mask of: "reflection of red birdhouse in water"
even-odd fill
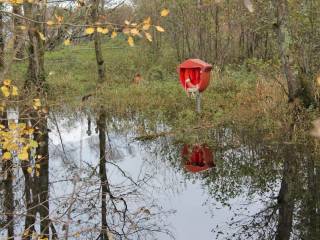
[[[191,89],[195,89],[201,92],[205,90],[208,87],[210,79],[210,73],[212,69],[212,65],[209,64],[199,59],[189,59],[180,64],[178,68],[178,70],[177,68],[180,78],[180,82],[184,88],[189,93]]]
[[[186,170],[194,173],[199,172],[206,170],[215,166],[213,154],[210,148],[205,144],[199,145],[201,144],[197,144],[192,147],[188,146],[190,145],[185,144],[182,150],[182,158],[184,159],[185,163],[184,163]]]

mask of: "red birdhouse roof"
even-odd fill
[[[212,69],[212,65],[205,62],[199,59],[188,59],[179,65],[180,70],[182,68],[186,69],[189,68],[201,68],[202,71],[210,71]]]

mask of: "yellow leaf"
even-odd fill
[[[40,164],[35,164],[36,168],[39,169],[41,168]]]
[[[20,26],[21,31],[22,30],[25,30],[26,28],[26,26],[22,26],[24,25]]]
[[[149,18],[146,18],[143,22],[144,26],[146,24],[151,25],[151,17],[147,17]]]
[[[2,92],[5,97],[9,97],[10,95],[9,88],[6,86],[2,86],[1,89]]]
[[[144,24],[142,28],[144,28],[142,29],[146,31],[150,29],[151,25],[152,24]]]
[[[150,33],[146,32],[145,35],[146,38],[151,42],[152,42],[152,37]]]
[[[135,36],[139,34],[139,32],[137,28],[134,28],[130,30],[130,33],[134,36]]]
[[[38,147],[38,143],[34,140],[30,140],[29,146],[33,148],[37,148]]]
[[[8,123],[8,125],[10,130],[14,130],[18,128],[18,126],[15,122],[11,121]]]
[[[128,43],[132,48],[134,45],[134,41],[133,37],[130,36],[128,39]]]
[[[115,38],[117,36],[117,32],[113,31],[111,35],[111,38]]]
[[[3,82],[4,85],[6,86],[10,86],[11,84],[11,80],[9,79],[5,79]]]
[[[143,30],[148,30],[150,28],[151,24],[151,18],[149,17],[147,18],[143,21]]]
[[[64,17],[63,16],[59,16],[55,14],[55,18],[57,19],[58,23],[61,23],[62,22]]]
[[[92,27],[89,27],[85,29],[85,34],[89,35],[94,33],[95,31],[96,30]]]
[[[40,107],[41,107],[41,103],[40,99],[33,99],[33,106],[36,110],[37,109]]]
[[[108,28],[102,28],[101,33],[103,34],[107,34],[109,32]]]
[[[70,39],[65,39],[64,41],[64,45],[67,46],[69,46],[71,43]]]
[[[7,146],[9,147],[7,149],[11,151],[17,151],[19,148],[18,144],[14,143],[11,144]]]
[[[18,96],[19,95],[18,92],[18,88],[16,86],[12,86],[12,96]]]
[[[46,38],[43,33],[39,32],[38,32],[40,39],[44,41],[46,40]]]
[[[23,236],[28,236],[29,234],[29,230],[27,228],[25,231],[24,229]]]
[[[26,142],[26,138],[19,138],[18,141],[20,143],[25,143]]]
[[[55,23],[51,20],[49,20],[48,22],[47,20],[47,25],[50,26],[51,26]]]
[[[29,155],[27,151],[25,151],[21,152],[19,155],[18,153],[18,157],[21,161],[25,161],[29,160]]]
[[[165,30],[160,26],[155,26],[157,30],[157,31],[161,32],[165,32]]]
[[[40,175],[40,173],[37,169],[36,171],[36,176],[39,177]],[[48,240],[48,238],[42,238],[42,240]]]
[[[165,10],[164,8],[161,12],[161,16],[164,17],[168,16],[170,12],[169,10],[165,8]]]
[[[5,152],[2,157],[3,160],[10,160],[12,158],[12,154],[9,152]]]
[[[127,20],[125,20],[125,24],[128,25],[131,23]]]
[[[28,167],[27,170],[28,173],[31,174],[32,174],[32,170],[33,171],[31,167]]]
[[[103,29],[102,27],[97,27],[97,32],[102,33]]]
[[[33,128],[29,128],[24,130],[24,134],[31,135],[34,133],[34,129]]]
[[[316,80],[318,87],[320,87],[320,76],[319,74]]]
[[[26,123],[18,123],[18,128],[23,129],[27,128],[26,127]]]

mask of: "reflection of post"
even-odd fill
[[[108,240],[108,234],[107,215],[106,217],[107,211],[107,206],[106,197],[109,190],[106,171],[106,114],[105,110],[103,106],[101,106],[97,123],[97,127],[99,131],[99,143],[100,157],[99,172],[101,183],[102,192],[101,197],[101,226],[102,224],[100,235],[100,240]]]
[[[197,91],[196,94],[196,112],[199,113],[201,112],[201,96],[199,91]]]

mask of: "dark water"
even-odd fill
[[[140,134],[138,124],[133,120],[129,121],[112,119],[106,121],[105,135],[106,139],[106,166],[109,191],[107,198],[107,216],[109,231],[109,239],[204,239],[320,239],[320,169],[314,147],[307,144],[293,144],[285,139],[264,139],[265,131],[227,127],[197,132],[177,138],[168,135],[145,141],[138,141],[134,138]],[[89,132],[87,117],[82,114],[76,114],[72,117],[55,116],[56,121],[50,120],[49,147],[50,156],[49,171],[49,209],[48,214],[55,227],[59,239],[85,239],[98,239],[101,228],[101,175],[99,175],[99,156],[101,138],[93,116]],[[26,211],[23,174],[17,167],[13,186],[15,210],[13,214],[16,239],[21,239]],[[0,239],[6,239],[7,229],[5,224],[1,224]],[[34,228],[39,233],[39,215]],[[159,125],[158,130],[167,130],[169,126]],[[4,210],[0,221],[5,222]],[[190,172],[190,165],[193,170],[203,170],[198,172]],[[1,196],[2,207],[6,200]]]

